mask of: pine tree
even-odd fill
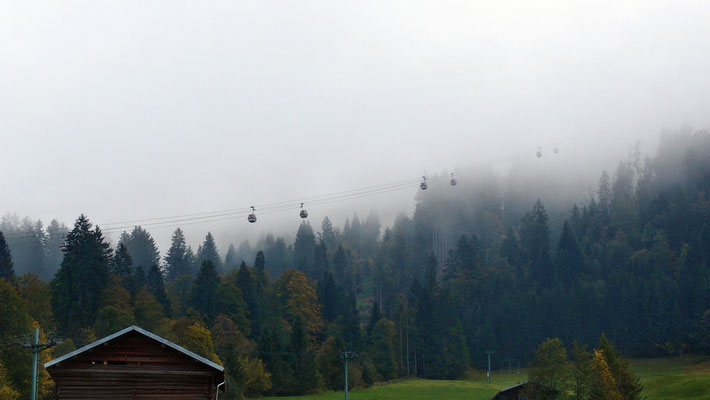
[[[260,296],[257,283],[253,272],[246,264],[243,260],[240,267],[237,272],[236,283],[242,294],[244,300],[249,311],[252,316],[259,316],[261,312],[260,307]],[[257,322],[258,318],[255,318],[253,322]],[[259,329],[256,325],[253,327]]]
[[[228,271],[237,267],[238,262],[239,262],[237,253],[235,248],[233,244],[230,243],[228,250],[225,256],[225,264],[224,262],[225,270]]]
[[[133,265],[133,261],[125,246],[121,241],[119,244],[115,252],[111,266],[111,272],[115,275],[121,278],[123,284],[126,289],[132,292],[136,291],[135,290]]]
[[[351,278],[351,272],[349,269],[349,265],[347,254],[340,243],[333,257],[333,268],[336,278],[338,282],[348,282]]]
[[[641,398],[641,392],[643,388],[640,382],[640,378],[633,373],[629,367],[627,361],[619,357],[612,343],[607,338],[605,333],[602,333],[599,345],[599,349],[603,352],[603,356],[611,371],[619,392],[624,400],[637,400]]]
[[[315,359],[315,355],[309,344],[309,337],[303,319],[298,315],[294,321],[291,328],[290,347],[292,354],[290,363],[294,378],[292,392],[296,394],[304,394],[309,393],[316,389],[318,385],[318,373]]]
[[[544,284],[548,283],[552,280],[553,274],[552,264],[550,254],[550,234],[548,224],[548,215],[542,202],[538,199],[534,206],[532,211],[526,214],[522,221],[521,228],[521,238],[522,246],[525,251],[526,261],[529,266],[533,279]]]
[[[354,290],[350,289],[348,292],[348,296],[346,301],[345,310],[340,314],[343,320],[342,323],[344,326],[344,340],[347,348],[357,351],[360,349],[362,339],[361,336],[361,324],[359,312],[357,308],[357,298]]]
[[[150,268],[151,265],[160,263],[160,254],[154,240],[148,231],[139,226],[135,226],[130,234],[123,232],[120,237],[119,242],[123,243],[133,260],[133,264],[135,267],[142,266],[144,271]]]
[[[308,272],[312,266],[314,253],[316,245],[315,238],[311,225],[307,222],[303,221],[298,229],[293,247],[294,260],[294,264],[299,271]]]
[[[268,370],[272,375],[272,394],[281,395],[285,395],[289,393],[291,384],[293,380],[293,371],[290,365],[290,355],[292,350],[288,338],[286,329],[284,329],[280,316],[277,314],[271,316],[267,321],[263,329],[263,333],[259,338],[258,346],[259,352],[259,358],[264,361]]]
[[[258,251],[256,256],[254,266],[257,271],[264,271],[265,267],[265,261],[264,252],[260,250],[261,251]]]
[[[606,360],[604,355],[603,350],[594,350],[594,355],[592,361],[592,376],[589,397],[590,400],[626,400],[618,390],[618,385]]]
[[[511,226],[508,230],[500,248],[500,256],[507,259],[508,263],[514,267],[519,267],[521,260],[521,251],[514,231]]]
[[[319,301],[322,306],[322,313],[326,321],[334,322],[337,316],[336,304],[337,302],[337,290],[333,276],[331,272],[325,272],[322,278],[318,288]]]
[[[208,321],[212,321],[218,312],[219,300],[218,288],[219,288],[221,281],[214,264],[209,260],[205,260],[197,276],[192,289],[190,305],[197,311],[205,315]]]
[[[167,276],[167,280],[170,281],[181,275],[194,275],[194,269],[188,251],[183,231],[179,228],[177,228],[172,235],[171,245],[164,259],[166,264]]]
[[[65,256],[60,269],[51,284],[52,290],[52,305],[55,318],[64,332],[74,332],[79,329],[92,326],[97,314],[104,289],[107,285],[109,273],[109,262],[112,251],[99,228],[92,229],[92,225],[86,216],[81,215],[77,220],[72,231],[67,234],[67,244],[64,252]]]
[[[14,281],[15,275],[11,254],[3,233],[0,230],[0,279],[4,279],[8,281]]]
[[[46,229],[46,233],[45,250],[46,248],[45,265],[44,270],[47,276],[42,278],[49,281],[60,267],[63,257],[61,249],[65,236],[69,229],[62,223],[59,223],[56,219],[52,219]]]
[[[132,293],[136,294],[135,293],[143,287],[146,283],[146,274],[144,269],[142,265],[138,265],[138,266],[134,268],[133,276],[132,280],[133,282]]]
[[[371,343],[372,333],[373,329],[375,325],[382,317],[382,316],[379,304],[375,300],[372,304],[370,311],[366,328],[367,340]]]
[[[265,259],[264,252],[260,250],[256,254],[254,266],[256,278],[259,284],[259,291],[260,295],[263,294],[264,288],[269,284],[269,278],[265,270],[266,261]]]
[[[564,283],[569,284],[574,280],[582,273],[583,259],[582,253],[574,233],[566,220],[563,225],[562,231],[558,245],[557,258],[556,262],[557,268],[557,275]]]
[[[607,220],[609,218],[612,199],[612,195],[610,187],[610,181],[609,176],[606,170],[603,170],[599,182],[597,194],[598,200],[598,204],[603,220]]]
[[[371,339],[370,354],[379,375],[386,380],[390,380],[396,378],[397,367],[395,347],[394,341],[396,333],[394,323],[385,318],[381,318],[373,327],[371,334]]]
[[[330,220],[326,215],[322,222],[320,235],[320,240],[329,250],[333,248],[337,240],[337,236],[334,228]]]
[[[198,250],[197,257],[197,261],[201,266],[206,261],[210,261],[215,267],[217,271],[222,271],[222,264],[220,256],[215,243],[213,235],[209,231],[202,245]]]
[[[146,277],[146,285],[149,293],[154,296],[158,303],[163,307],[165,315],[170,315],[170,304],[165,287],[163,273],[157,264],[153,264],[150,268]]]
[[[314,278],[322,277],[325,273],[330,271],[330,267],[328,259],[326,252],[326,246],[322,242],[315,245],[312,266],[310,275]]]

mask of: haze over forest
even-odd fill
[[[0,5],[0,93],[0,167],[9,173],[0,196],[0,210],[49,222],[53,217],[69,224],[82,212],[99,224],[236,208],[334,192],[440,172],[519,151],[533,153],[539,144],[549,151],[555,143],[563,149],[561,156],[570,162],[553,171],[592,187],[601,169],[612,170],[638,140],[651,155],[661,131],[686,125],[699,129],[710,126],[707,71],[710,67],[706,2],[625,2],[574,4],[516,2],[501,4],[378,2],[336,2],[269,5],[257,2],[176,5],[158,1],[150,5],[6,2]],[[299,219],[292,214],[277,214],[252,227],[239,220],[184,227],[189,241],[195,244],[212,230],[221,249],[246,237],[253,242],[268,231],[293,233]],[[313,216],[328,216],[340,225],[355,212],[364,216],[373,208],[388,225],[400,211],[412,212],[415,187],[408,191],[310,209]],[[167,247],[171,229],[152,231],[161,248]],[[82,184],[78,191],[66,182]],[[119,234],[108,236],[115,244]]]
[[[495,363],[514,360],[527,367],[532,388],[587,399],[640,400],[643,386],[622,357],[710,356],[710,56],[709,1],[538,2],[326,2],[98,3],[75,1],[48,4],[9,1],[0,3],[0,310],[0,399],[27,398],[31,363],[22,344],[27,332],[58,333],[64,343],[40,354],[41,364],[135,323],[224,367],[228,400],[267,395],[299,395],[343,388],[342,350],[359,352],[347,384],[357,389],[402,378],[459,379],[485,364],[484,355],[495,351]],[[42,399],[51,400],[61,386],[41,367],[38,390]],[[128,371],[133,363],[102,361],[98,367]],[[549,372],[576,366],[576,374]]]

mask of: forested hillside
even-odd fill
[[[710,133],[684,131],[662,136],[656,155],[643,159],[637,151],[611,172],[601,171],[597,187],[588,195],[579,194],[576,204],[567,204],[568,195],[549,190],[554,175],[530,180],[513,171],[502,177],[486,169],[452,189],[446,180],[418,193],[414,215],[400,215],[392,226],[382,227],[375,211],[363,219],[355,215],[339,228],[326,217],[316,226],[303,221],[294,239],[270,234],[254,245],[245,242],[220,252],[210,232],[194,251],[186,242],[182,229],[175,229],[170,248],[160,252],[149,231],[138,226],[122,235],[116,248],[112,248],[99,228],[82,214],[69,229],[55,220],[45,227],[41,222],[7,214],[0,224],[0,388],[27,397],[30,366],[29,351],[17,345],[38,324],[44,336],[53,331],[68,340],[43,354],[45,361],[134,323],[226,366],[228,397],[298,394],[343,387],[342,350],[356,351],[360,357],[351,363],[350,382],[354,388],[406,376],[458,378],[470,367],[484,367],[487,352],[493,352],[494,364],[507,360],[524,365],[532,359],[535,348],[549,336],[593,345],[604,331],[623,355],[654,356],[710,352]],[[39,392],[47,396],[51,383],[43,373]]]

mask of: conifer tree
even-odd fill
[[[280,316],[277,309],[275,314],[272,314],[265,324],[258,342],[259,358],[264,361],[268,370],[272,375],[272,387],[271,394],[284,395],[289,393],[291,384],[293,380],[293,370],[291,369],[290,360],[291,349],[287,332],[283,327]]]
[[[366,328],[367,340],[371,343],[372,333],[373,329],[375,325],[382,317],[381,311],[378,302],[374,301],[372,304],[370,311]]]
[[[137,291],[141,289],[146,283],[146,275],[145,270],[142,265],[138,265],[138,266],[134,268],[133,279],[132,277],[133,284],[132,293],[137,293]]]
[[[264,288],[268,285],[269,279],[265,269],[266,262],[264,252],[260,250],[256,254],[254,266],[256,278],[259,285],[259,293],[263,295]]]
[[[333,257],[333,268],[335,275],[336,280],[340,283],[346,283],[350,282],[351,274],[348,267],[348,258],[345,251],[342,246],[340,243]]]
[[[208,321],[212,321],[218,312],[219,300],[219,295],[218,291],[221,281],[214,264],[209,260],[204,260],[192,288],[190,305],[197,311],[205,315]]]
[[[546,284],[550,282],[553,276],[553,272],[550,251],[550,234],[548,224],[548,215],[542,202],[538,199],[534,206],[532,211],[526,214],[521,223],[521,242],[525,251],[526,261],[529,267],[534,280]]]
[[[508,263],[514,267],[519,267],[521,260],[521,251],[514,231],[511,226],[508,230],[500,248],[500,256],[507,259]]]
[[[222,264],[220,256],[215,243],[213,235],[209,231],[202,245],[198,250],[197,257],[197,262],[201,265],[203,265],[205,261],[210,261],[215,267],[217,271],[222,271]]]
[[[594,355],[592,361],[592,376],[589,397],[590,400],[626,400],[618,390],[618,385],[606,360],[602,349],[599,350],[594,350]]]
[[[0,279],[4,279],[8,281],[13,281],[15,276],[11,254],[3,233],[0,230]]]
[[[134,291],[135,288],[134,281],[133,261],[125,246],[122,242],[119,242],[118,246],[115,252],[111,266],[111,272],[116,276],[120,277],[125,288],[130,291]]]
[[[165,287],[163,272],[157,264],[153,264],[150,268],[146,277],[146,284],[148,292],[153,295],[159,304],[163,307],[165,315],[170,315],[170,304]]]
[[[326,252],[326,246],[322,242],[317,244],[314,249],[313,262],[310,275],[315,278],[322,277],[325,273],[330,271],[330,267],[328,259]]]
[[[337,240],[337,238],[335,230],[330,220],[326,215],[322,222],[320,235],[320,240],[329,250],[333,248]]]
[[[347,348],[357,351],[360,349],[361,341],[361,324],[359,312],[357,308],[357,298],[354,289],[350,289],[346,300],[345,311],[339,314],[342,316],[344,328],[344,340]]]
[[[154,240],[148,231],[139,226],[135,226],[130,234],[126,232],[123,232],[120,237],[119,241],[124,244],[133,261],[134,267],[142,266],[144,271],[148,270],[151,265],[160,263],[160,253]]]
[[[558,245],[557,258],[556,262],[557,268],[557,277],[567,284],[568,284],[577,278],[582,272],[583,258],[580,248],[574,233],[567,221],[564,221],[562,231]]]
[[[243,260],[238,271],[237,270],[236,285],[240,290],[249,311],[252,315],[260,315],[260,303],[259,292],[253,271],[248,267]]]
[[[385,380],[390,380],[396,378],[397,367],[395,347],[394,341],[396,333],[394,323],[385,318],[381,318],[373,327],[371,337],[370,355],[376,367],[378,373]]]
[[[318,372],[314,353],[309,344],[309,336],[302,318],[298,315],[294,320],[291,328],[290,347],[292,354],[290,363],[294,378],[293,387],[292,392],[299,394],[304,394],[309,393],[316,389],[318,385]]]
[[[109,262],[112,252],[101,231],[98,227],[92,229],[92,225],[86,216],[81,215],[77,220],[72,231],[67,234],[67,244],[64,252],[65,256],[60,269],[51,284],[52,290],[52,305],[55,318],[64,332],[74,332],[79,329],[92,326],[97,315],[103,291],[107,285],[109,273]]]
[[[170,281],[181,275],[194,275],[193,262],[190,258],[183,231],[178,227],[174,232],[171,239],[171,245],[164,259],[166,264],[167,276],[167,280]]]
[[[618,355],[613,345],[607,338],[605,333],[602,333],[599,344],[599,348],[602,352],[604,358],[610,369],[615,381],[619,392],[624,400],[637,400],[641,398],[641,392],[643,388],[640,382],[640,378],[633,373],[629,367],[627,361]]]
[[[265,263],[264,252],[260,250],[261,251],[258,251],[256,256],[255,259],[254,268],[258,271],[263,271],[265,268]]]
[[[319,283],[318,288],[319,301],[322,306],[322,313],[326,321],[334,322],[337,316],[336,304],[337,302],[337,290],[333,276],[328,270],[323,276]]]
[[[236,268],[238,262],[238,258],[236,250],[233,244],[230,243],[225,258],[224,267],[225,265],[225,271],[228,271],[234,268]]]
[[[63,257],[61,249],[65,236],[69,229],[64,224],[59,222],[55,219],[52,219],[46,229],[46,238],[45,245],[46,253],[44,270],[47,276],[40,277],[48,281],[52,279],[57,270],[60,268]]]
[[[598,205],[601,212],[602,219],[605,220],[609,218],[612,199],[612,195],[610,187],[610,181],[609,176],[606,170],[603,170],[599,181],[597,194],[598,200]]]
[[[294,260],[294,264],[299,271],[305,272],[309,272],[312,265],[314,252],[316,246],[314,233],[310,223],[303,221],[298,229],[293,247]]]

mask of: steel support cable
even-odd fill
[[[308,206],[310,207],[380,194],[407,188],[421,179],[417,178],[404,180],[323,195],[307,197],[299,199],[272,203],[256,206],[259,215],[269,214],[275,212],[281,212],[300,208],[295,203],[299,201],[308,201]],[[108,226],[101,231],[110,233],[134,227],[136,225],[110,226],[116,224],[146,221],[156,221],[140,225],[154,229],[233,219],[247,216],[250,212],[249,208],[241,208],[237,209],[189,214],[173,217],[165,217],[127,221],[104,224],[99,226]],[[481,168],[517,158],[524,153],[518,152],[481,163],[450,169],[445,173],[464,171]],[[32,240],[11,244],[18,245],[36,243],[41,237],[33,234],[24,236]],[[430,181],[449,179],[446,174],[431,176]],[[11,239],[24,238],[21,236],[16,236]]]

